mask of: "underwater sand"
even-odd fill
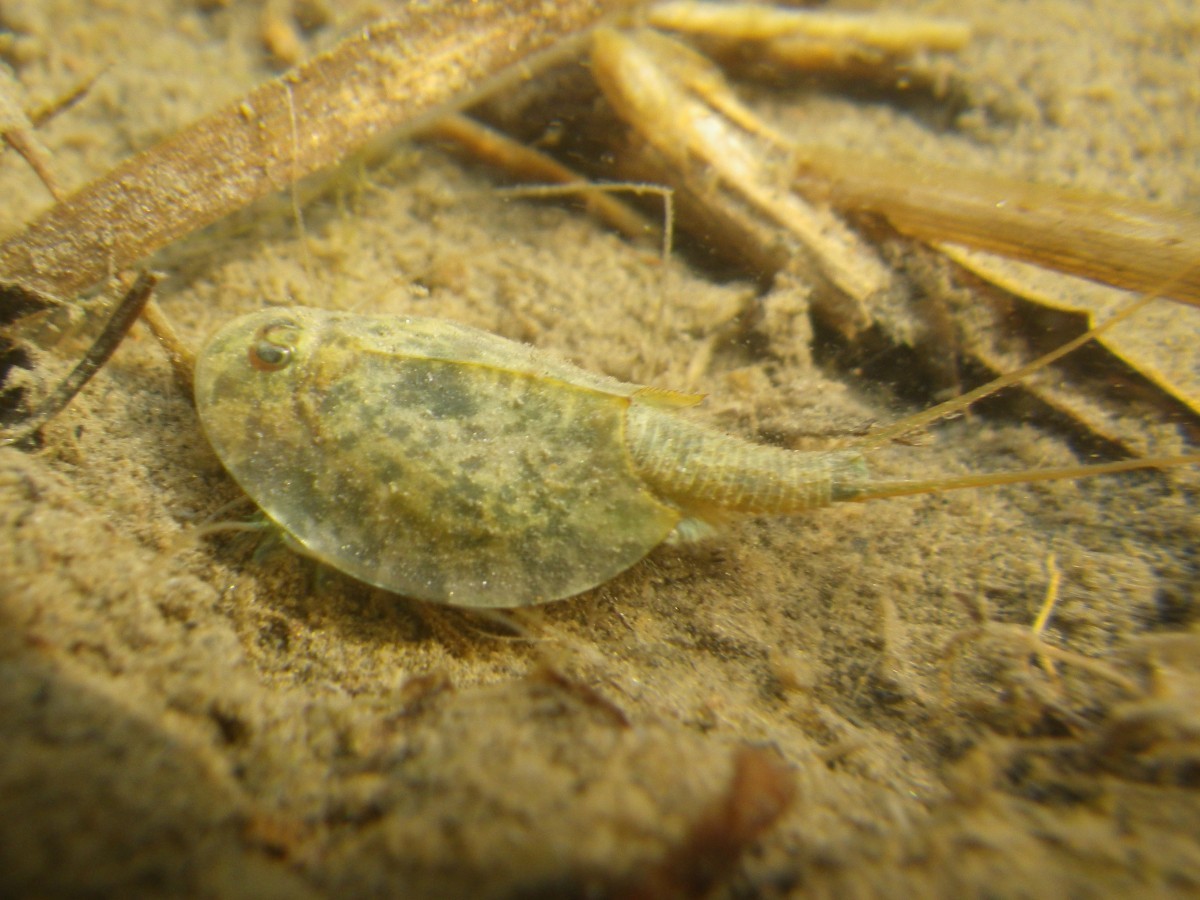
[[[211,451],[157,344],[140,328],[30,451],[0,448],[0,893],[9,896],[524,896],[685,895],[697,859],[726,851],[735,862],[715,886],[718,896],[1194,896],[1200,889],[1200,615],[1194,470],[929,496],[733,523],[713,542],[654,550],[644,562],[583,596],[513,615],[509,624],[372,590],[249,534],[190,541],[187,535],[239,493]],[[751,341],[731,323],[757,296],[750,280],[716,281],[678,254],[670,263],[666,312],[659,262],[572,210],[500,197],[490,176],[430,145],[406,144],[368,169],[351,167],[305,211],[308,266],[288,200],[278,198],[169,250],[160,303],[192,346],[231,316],[275,302],[449,317],[544,347],[598,372],[710,395],[699,416],[739,435],[782,442],[896,419],[909,411],[881,385],[812,365],[803,293],[771,292]],[[984,0],[888,4],[967,18],[979,35],[952,65],[980,110],[943,134],[890,103],[811,88],[763,99],[777,121],[844,141],[1195,208],[1200,204],[1198,4]],[[4,3],[0,23],[17,35],[1,47],[33,98],[43,102],[109,65],[90,95],[43,133],[67,184],[77,185],[272,75],[257,40],[258,3],[37,0]],[[1088,439],[1063,422],[1024,421],[1002,406],[939,426],[928,441],[878,453],[878,470],[896,476],[1069,464]],[[11,152],[0,158],[1,228],[13,232],[49,202],[43,188]],[[1050,552],[1063,576],[1047,642],[1093,662],[1059,658],[1051,676],[1021,641],[1046,595]],[[737,819],[792,794],[785,813],[746,848],[739,844]],[[355,21],[348,12],[313,38],[324,44]],[[750,757],[760,778],[734,778]]]

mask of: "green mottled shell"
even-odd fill
[[[585,591],[631,566],[672,531],[682,514],[650,492],[634,471],[624,439],[626,411],[638,387],[591,374],[519,344],[448,321],[413,317],[377,317],[288,307],[258,312],[227,323],[208,343],[196,364],[195,397],[204,431],[223,464],[246,493],[310,555],[365,582],[411,597],[463,606],[510,607],[551,601]]]

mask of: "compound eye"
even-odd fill
[[[252,367],[260,371],[272,372],[285,368],[292,360],[295,341],[297,337],[295,327],[289,323],[275,323],[261,328],[249,350],[249,361]]]

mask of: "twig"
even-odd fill
[[[0,446],[17,443],[28,438],[64,408],[93,375],[108,361],[148,302],[158,279],[151,273],[143,272],[118,304],[117,308],[85,355],[66,378],[18,425],[10,429],[0,429]]]
[[[6,66],[0,65],[0,138],[20,154],[34,171],[54,198],[61,201],[64,193],[54,171],[49,152],[35,133],[35,124],[26,113],[19,100],[22,92],[20,84]]]

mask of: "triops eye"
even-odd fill
[[[267,371],[274,371],[284,367],[291,361],[292,351],[290,347],[285,347],[263,340],[255,344],[250,351],[250,361],[252,366],[257,369]]]
[[[291,361],[293,353],[294,329],[291,325],[272,324],[262,328],[256,336],[256,340],[249,349],[249,361],[252,367],[261,371],[277,371],[287,366]]]

